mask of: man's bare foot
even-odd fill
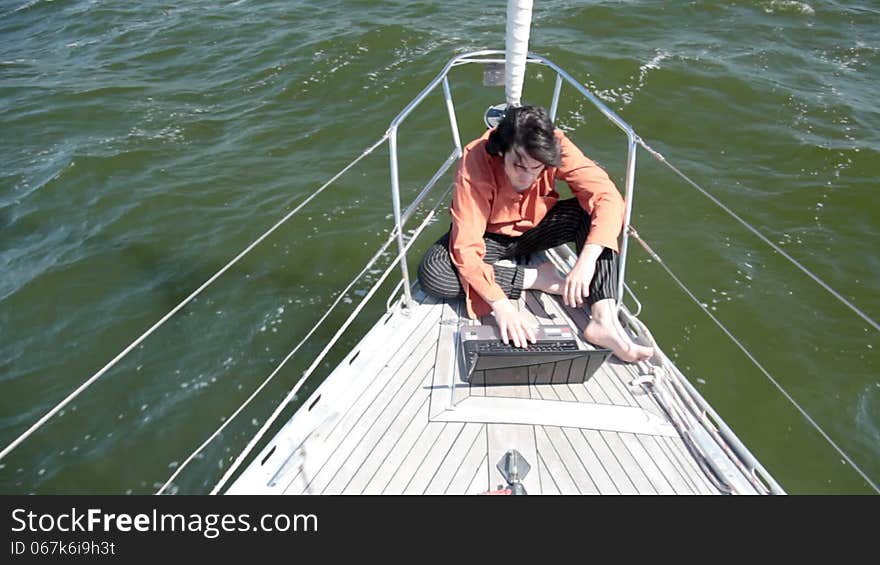
[[[561,275],[555,266],[549,262],[545,262],[538,265],[534,270],[535,275],[533,281],[531,276],[526,278],[531,280],[525,281],[524,287],[528,289],[536,289],[551,294],[561,295],[565,282],[565,277]]]
[[[586,340],[595,345],[609,349],[621,360],[627,362],[635,362],[644,361],[652,357],[654,353],[653,348],[636,344],[627,335],[617,319],[615,311],[614,299],[606,299],[596,302],[591,309],[591,319],[584,331],[584,336]]]

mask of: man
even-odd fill
[[[586,339],[597,346],[609,348],[621,360],[632,362],[652,357],[653,349],[635,344],[624,332],[616,316],[617,238],[621,231],[624,207],[621,195],[606,173],[588,158],[560,130],[555,129],[545,109],[535,106],[510,108],[498,126],[466,146],[456,175],[451,209],[452,229],[428,250],[418,270],[423,290],[439,297],[464,297],[470,318],[494,313],[503,341],[519,347],[535,341],[534,328],[512,303],[528,288],[561,295],[568,306],[581,307],[586,299],[592,317],[584,333]],[[575,242],[579,259],[564,279],[550,262],[534,268],[499,264],[500,260],[513,259],[568,242]],[[560,201],[554,185],[557,179],[566,181],[575,197]]]

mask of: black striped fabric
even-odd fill
[[[493,266],[496,281],[508,297],[515,300],[520,297],[523,284],[523,267],[498,265],[501,260],[514,260],[567,243],[574,242],[579,256],[590,228],[590,217],[582,208],[575,197],[557,202],[537,226],[517,237],[491,233],[484,233],[486,249],[484,261]],[[464,293],[457,271],[451,260],[449,252],[449,231],[428,249],[420,264],[418,274],[421,286],[427,293],[443,298],[463,297]],[[590,294],[586,301],[589,307],[598,300],[609,298],[617,299],[617,289],[618,255],[606,247],[598,258],[594,277],[590,285]]]

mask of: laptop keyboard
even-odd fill
[[[516,347],[512,341],[506,346],[502,340],[471,340],[465,342],[465,350],[469,352],[490,353],[533,352],[555,352],[576,351],[579,349],[576,341],[569,340],[555,341],[540,341],[534,344],[529,343],[524,347]]]

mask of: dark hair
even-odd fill
[[[546,110],[539,106],[526,105],[508,109],[506,113],[494,131],[490,135],[485,149],[490,155],[502,156],[515,147],[524,149],[532,158],[548,166],[559,166],[561,159],[561,150],[554,136],[554,126]]]

